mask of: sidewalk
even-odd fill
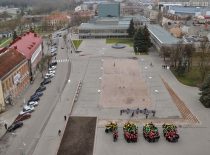
[[[18,98],[14,100],[14,105],[9,105],[6,107],[6,111],[0,114],[0,120],[5,122],[6,124],[7,122],[8,127],[10,126],[18,115],[20,111],[21,111],[24,104],[24,100],[26,102],[39,86],[41,81],[42,81],[41,73],[38,70],[37,75],[35,81],[34,80],[33,84],[29,84],[28,86]],[[0,125],[0,139],[6,132],[6,128],[5,130],[4,123],[1,127]]]

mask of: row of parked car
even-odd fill
[[[16,118],[14,122],[12,124],[7,130],[8,132],[12,132],[18,128],[22,127],[23,125],[23,121],[30,118],[33,111],[35,111],[35,107],[39,105],[38,101],[39,101],[41,96],[43,96],[43,92],[46,90],[46,86],[45,85],[49,84],[51,82],[51,78],[55,76],[55,73],[57,62],[52,62],[49,67],[48,72],[45,76],[43,81],[41,82],[39,87],[38,87],[34,93],[30,98],[27,103],[27,104],[24,105],[22,110]]]

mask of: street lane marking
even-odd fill
[[[52,60],[52,62],[60,62],[58,63],[63,62],[69,62],[71,60],[67,59],[60,59],[58,60]]]

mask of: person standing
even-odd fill
[[[6,130],[8,129],[6,122],[4,125]]]
[[[58,133],[58,135],[61,136],[61,130],[59,128]]]
[[[65,114],[64,118],[65,122],[67,118]]]

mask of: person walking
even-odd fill
[[[58,135],[61,136],[61,130],[59,128],[58,133]]]
[[[4,125],[6,130],[8,129],[6,122]]]
[[[67,118],[65,114],[64,118],[65,122]]]

